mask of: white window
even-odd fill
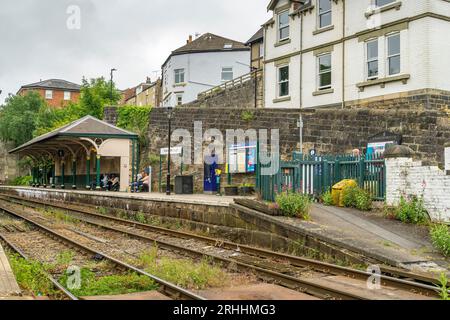
[[[224,44],[224,49],[229,50],[231,50],[233,48],[233,44],[231,43],[228,43]]]
[[[64,100],[66,101],[70,101],[71,99],[71,92],[65,91],[64,94]]]
[[[225,82],[230,81],[234,79],[233,74],[233,68],[231,67],[223,67],[222,69],[221,78],[222,82]]]
[[[370,80],[378,78],[379,68],[378,47],[378,39],[374,39],[367,42],[366,43],[366,51],[367,75],[367,79]]]
[[[323,28],[331,25],[332,23],[332,17],[331,0],[318,0],[319,7],[318,12],[318,18],[319,28]]]
[[[183,98],[182,94],[177,94],[176,96],[176,100],[177,106],[179,106],[183,104]]]
[[[400,53],[400,34],[399,33],[395,34],[394,34],[387,37],[387,54],[388,74],[391,75],[395,75],[400,73],[401,58]]]
[[[331,57],[331,53],[327,53],[317,57],[318,63],[318,89],[321,90],[330,89],[331,87],[332,74]]]
[[[259,47],[259,57],[262,57],[260,58],[264,57],[264,43],[261,43]]]
[[[53,99],[53,91],[51,90],[46,90],[45,93],[45,97],[48,101],[49,100]]]
[[[279,33],[278,38],[279,36],[279,41],[281,41],[289,39],[289,31],[290,33],[289,24],[289,11],[287,10],[282,12],[278,15],[278,25]]]
[[[282,66],[278,68],[278,97],[284,97],[289,96],[289,66]]]
[[[176,69],[174,70],[175,76],[175,84],[185,83],[185,73],[184,69]]]
[[[375,6],[380,7],[394,2],[397,0],[375,0]]]

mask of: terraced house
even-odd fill
[[[386,101],[392,98],[404,98],[413,99],[417,96],[433,97],[430,101],[439,96],[438,101],[449,101],[450,93],[450,84],[448,76],[450,69],[450,42],[447,37],[450,32],[450,0],[312,0],[306,1],[272,0],[267,9],[273,11],[273,18],[264,24],[265,52],[265,79],[264,98],[266,107],[279,108],[294,108],[331,107],[378,101]]]

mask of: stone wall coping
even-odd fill
[[[394,158],[412,158],[415,156],[415,152],[410,148],[406,146],[402,145],[397,145],[389,147],[388,147],[384,154],[385,159]]]
[[[98,191],[86,191],[68,190],[36,188],[27,187],[0,186],[0,189],[24,191],[29,192],[42,192],[70,194],[70,193],[91,196],[126,199],[133,200],[138,200],[171,203],[177,203],[199,205],[204,205],[220,207],[229,207],[233,201],[229,201],[221,199],[220,198],[208,200],[199,198],[200,199],[189,199],[174,195],[170,197],[163,195],[150,193],[146,195],[139,194],[125,193],[100,192]]]

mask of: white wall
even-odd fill
[[[183,103],[188,103],[197,99],[198,94],[222,83],[221,78],[222,67],[233,67],[234,79],[250,72],[250,67],[248,66],[250,59],[250,51],[231,51],[229,52],[219,52],[195,53],[180,55],[176,55],[171,57],[166,65],[167,69],[167,87],[163,83],[163,99],[170,91],[172,94],[169,100],[165,100],[163,106],[169,105],[176,106],[176,94],[180,92],[183,96]],[[175,86],[174,69],[185,69],[185,86]]]
[[[450,222],[450,175],[446,175],[445,172],[437,167],[427,166],[422,166],[421,161],[414,161],[409,158],[394,158],[392,159],[386,159],[386,165],[387,175],[386,177],[387,197],[386,201],[388,205],[397,205],[402,197],[414,196],[423,197],[424,205],[433,221],[440,222]]]
[[[346,18],[345,36],[350,38],[345,42],[345,54],[344,67],[342,61],[342,44],[332,42],[342,40],[343,12],[344,6],[343,1],[332,2],[332,30],[314,34],[317,29],[317,0],[312,0],[316,6],[312,11],[290,20],[291,34],[293,38],[291,43],[280,47],[275,47],[277,31],[277,20],[273,26],[266,28],[266,37],[265,48],[266,52],[265,79],[265,106],[269,108],[277,107],[286,108],[307,108],[341,104],[342,100],[351,101],[376,97],[423,89],[433,89],[450,90],[447,73],[442,70],[450,70],[450,41],[446,40],[450,31],[450,22],[428,17],[408,22],[408,28],[400,31],[401,43],[401,71],[399,75],[410,75],[410,79],[405,83],[399,81],[386,83],[384,87],[377,85],[366,87],[361,91],[356,85],[366,81],[366,63],[365,42],[360,42],[357,36],[358,32],[371,30],[374,22],[383,25],[428,12],[450,17],[450,2],[443,0],[402,0],[399,10],[393,9],[376,14],[368,18],[366,14],[373,0],[350,0],[345,2]],[[333,44],[332,59],[332,86],[333,92],[318,96],[312,95],[317,89],[317,61],[313,50]],[[290,88],[292,97],[290,101],[273,104],[277,80],[274,61],[291,54],[290,63],[291,79]],[[379,78],[388,77],[387,70],[386,36],[382,35],[378,38],[379,44]],[[303,39],[298,38],[301,33],[301,19],[303,19]],[[299,76],[301,61],[303,60],[303,75]],[[343,85],[345,89],[345,98],[342,98]],[[293,91],[300,91],[303,87],[301,96]],[[278,6],[282,6],[285,1],[280,1]],[[345,73],[344,84],[341,76]],[[303,77],[302,86],[298,81]],[[303,53],[300,59],[300,47]]]

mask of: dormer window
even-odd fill
[[[278,21],[279,37],[279,41],[281,41],[289,39],[290,34],[288,33],[290,32],[289,25],[289,11],[287,10],[278,14]]]

